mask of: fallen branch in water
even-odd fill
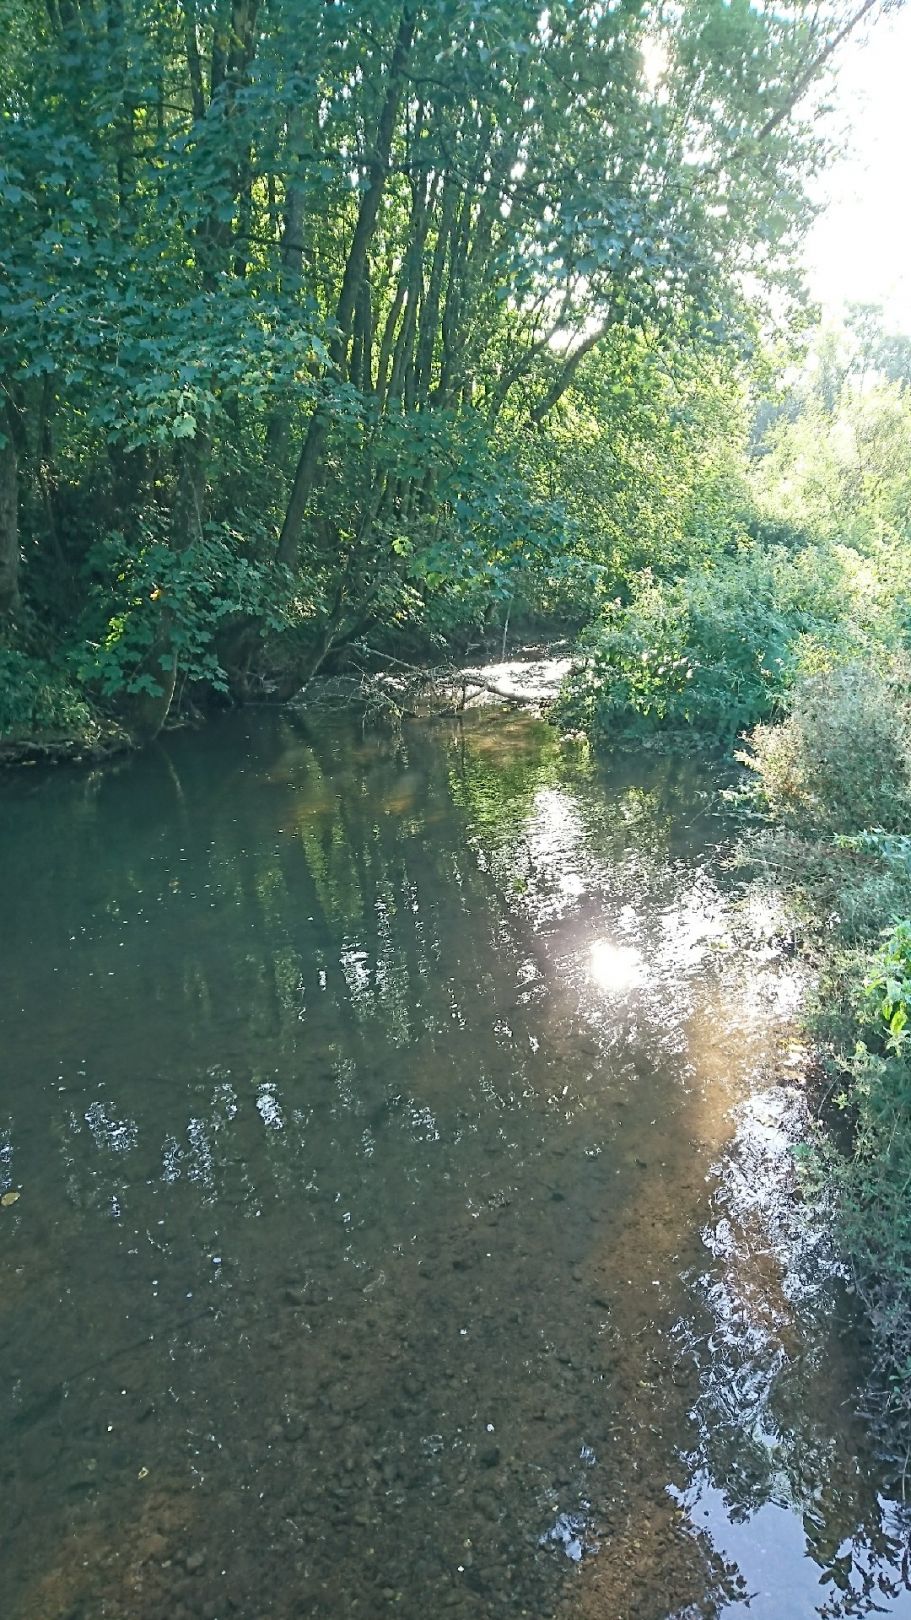
[[[554,702],[564,667],[563,661],[535,659],[491,667],[498,672],[495,679],[482,668],[450,665],[428,666],[412,664],[362,645],[359,651],[382,667],[361,669],[357,674],[326,677],[312,682],[291,702],[306,700],[339,707],[361,706],[367,718],[397,719],[454,715],[482,706],[490,697],[506,704],[543,710]],[[533,685],[504,684],[502,672],[537,677]]]
[[[460,677],[463,695],[468,689],[482,691],[511,703],[540,705],[553,701],[553,696],[544,696],[539,692],[525,692],[514,689],[506,689],[489,680],[484,678],[473,672],[463,672]]]

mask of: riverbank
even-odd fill
[[[69,764],[98,764],[130,751],[137,746],[123,729],[115,721],[99,721],[89,731],[78,734],[66,733],[0,738],[0,767]]]
[[[826,1075],[821,1121],[802,1153],[808,1188],[831,1198],[838,1240],[874,1334],[877,1367],[867,1398],[879,1414],[879,1435],[898,1475],[905,1480],[911,1448],[911,1225],[906,1191],[911,1182],[911,1049],[908,1044],[911,1007],[911,844],[911,686],[907,665],[898,660],[883,668],[857,664],[797,683],[782,723],[755,728],[739,757],[753,778],[752,803],[763,821],[746,846],[746,855],[788,906],[800,950],[813,969],[816,984],[803,1018]]]
[[[536,644],[520,650],[516,657],[457,663],[408,662],[378,653],[337,675],[319,675],[285,700],[273,697],[271,707],[283,703],[302,713],[311,707],[357,712],[376,724],[398,724],[404,719],[466,712],[491,704],[525,707],[543,715],[552,710],[571,665],[565,644]],[[104,711],[74,689],[60,683],[43,682],[32,669],[28,677],[20,670],[18,686],[29,688],[6,696],[6,727],[0,726],[0,766],[97,762],[144,747],[151,738],[132,735],[123,718]],[[177,710],[166,723],[167,731],[202,724],[208,717],[203,709]],[[29,719],[11,720],[16,711]]]

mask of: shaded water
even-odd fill
[[[595,1620],[911,1615],[903,1512],[885,1497],[868,1440],[854,1413],[856,1329],[836,1278],[823,1227],[790,1196],[789,1144],[802,1125],[793,966],[775,950],[774,925],[726,875],[717,783],[685,761],[587,766],[532,720],[485,717],[465,729],[416,728],[399,741],[266,713],[233,718],[95,775],[20,776],[3,784],[0,1188],[21,1194],[0,1211],[0,1572],[3,1620],[429,1616]]]

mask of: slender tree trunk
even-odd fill
[[[306,130],[306,119],[301,108],[295,108],[290,119],[287,141],[287,162],[289,166],[285,183],[280,248],[281,282],[283,292],[287,292],[299,284],[302,275],[305,240],[306,212],[306,191],[301,177]],[[270,464],[278,469],[283,464],[289,431],[287,409],[276,403],[270,410],[266,425],[266,443]]]
[[[166,599],[161,602],[160,618],[154,638],[145,659],[145,668],[160,690],[156,693],[135,693],[124,703],[124,721],[135,742],[145,743],[158,735],[169,714],[179,676],[179,655],[173,639],[174,619],[173,611]],[[202,537],[205,505],[205,487],[210,445],[207,436],[198,433],[195,438],[178,442],[175,451],[176,475],[170,522],[170,544],[173,552],[181,552]]]
[[[205,492],[211,442],[204,433],[198,432],[193,438],[178,442],[177,473],[171,516],[171,548],[178,553],[202,538],[205,507]]]
[[[19,584],[20,560],[18,518],[18,456],[9,423],[3,418],[4,443],[0,449],[0,620],[12,618],[18,609],[20,599]]]
[[[380,117],[375,148],[368,167],[368,184],[362,198],[344,274],[335,316],[337,334],[329,349],[335,375],[343,370],[354,312],[366,272],[368,251],[374,233],[385,184],[405,75],[416,23],[416,9],[409,3],[404,6],[389,70],[386,95]],[[312,415],[299,457],[277,550],[278,561],[292,568],[296,564],[304,515],[330,428],[329,412],[318,407]]]
[[[390,361],[392,355],[395,332],[404,302],[406,291],[406,282],[403,276],[399,281],[384,325],[376,369],[376,392],[381,403],[385,395]]]
[[[426,402],[430,389],[431,374],[439,326],[440,308],[446,259],[453,246],[452,238],[458,200],[458,184],[452,176],[447,176],[442,193],[442,202],[426,297],[422,307],[414,365],[414,398],[421,403]]]
[[[206,106],[197,28],[196,0],[183,0],[185,43],[193,116],[196,121],[201,120],[205,116]]]
[[[431,397],[435,403],[450,404],[455,391],[454,384],[460,351],[460,339],[465,291],[465,278],[471,227],[473,204],[472,188],[466,188],[461,207],[453,221],[452,235],[440,327],[440,361],[438,385]]]
[[[373,296],[369,276],[365,274],[355,314],[352,343],[352,350],[349,368],[349,378],[359,390],[366,394],[372,391],[373,311]]]
[[[612,324],[612,314],[573,349],[545,394],[531,410],[528,419],[531,425],[539,426],[563,396],[571,385],[584,358],[600,343]]]

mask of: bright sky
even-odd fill
[[[830,167],[821,193],[828,207],[814,227],[808,243],[807,266],[811,293],[823,304],[825,313],[837,318],[845,301],[883,304],[890,328],[911,333],[911,5],[876,24],[865,43],[847,44],[840,65],[837,118],[838,127],[850,124],[852,155]]]

